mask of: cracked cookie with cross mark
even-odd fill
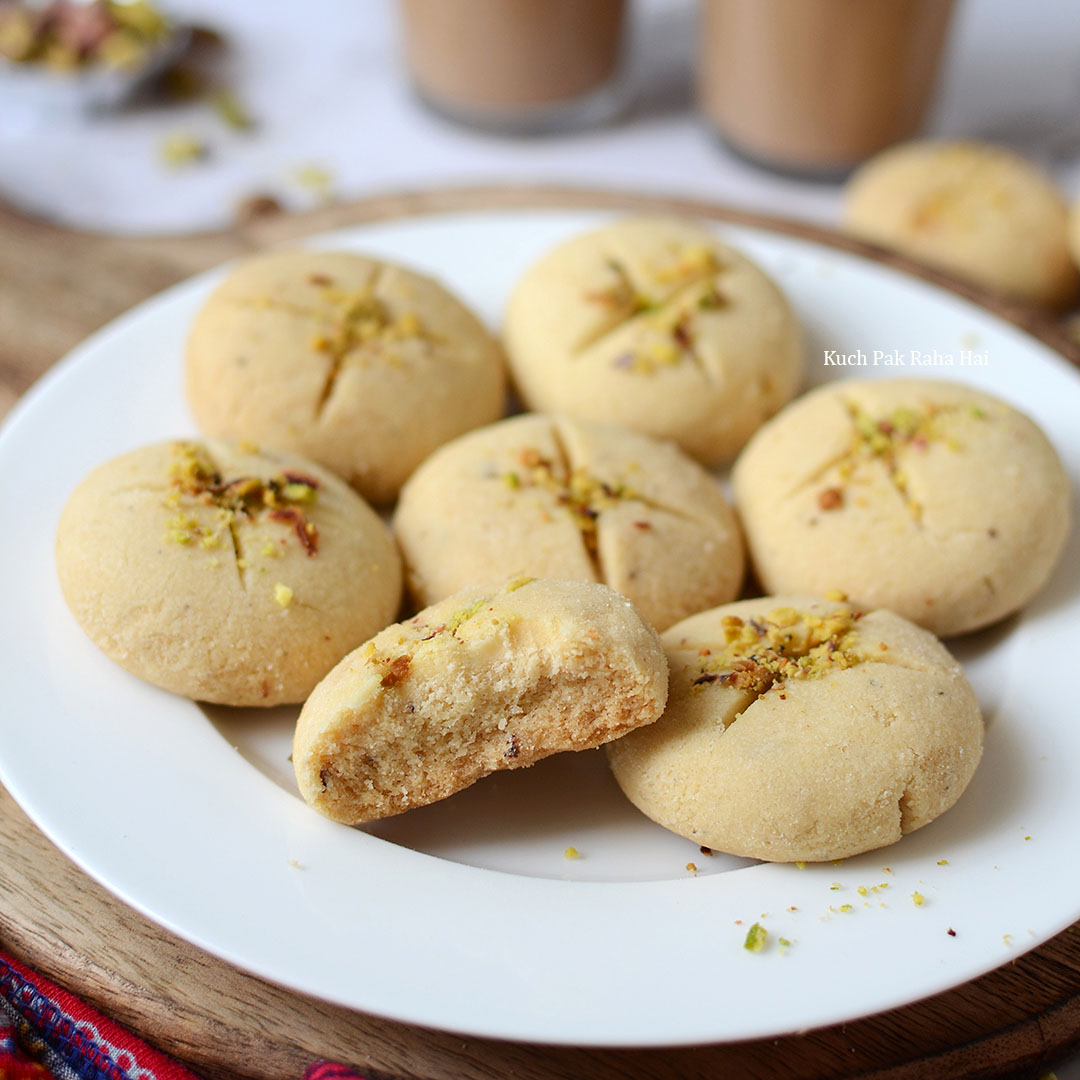
[[[357,254],[342,252],[289,251],[261,255],[241,263],[214,292],[197,316],[188,339],[186,363],[187,397],[198,424],[209,436],[250,440],[303,454],[335,471],[376,504],[391,501],[412,470],[434,449],[456,435],[501,417],[505,403],[504,361],[499,346],[475,316],[438,283],[413,271]]]
[[[736,501],[757,575],[766,591],[821,593],[835,585],[864,605],[886,607],[942,636],[956,635],[991,624],[1019,609],[1044,586],[1060,555],[1069,529],[1070,497],[1066,473],[1050,442],[1031,420],[999,399],[960,384],[931,379],[847,380],[829,384],[793,403],[758,433],[737,461],[733,474]]]
[[[601,584],[522,578],[462,591],[385,630],[344,659],[317,687],[302,709],[295,733],[292,758],[301,796],[321,814],[339,822],[358,825],[443,799],[497,770],[522,768],[556,752],[590,749],[658,719],[667,697],[667,664],[659,637],[628,601]]]
[[[407,584],[420,605],[430,604],[475,581],[519,572],[544,577],[600,581],[627,596],[651,623],[661,629],[696,611],[735,599],[743,578],[744,552],[738,525],[719,485],[704,469],[672,445],[610,425],[528,414],[472,431],[441,448],[417,470],[403,489],[393,525],[405,559]]]
[[[126,670],[158,686],[190,698],[229,705],[259,706],[301,701],[339,659],[395,617],[401,594],[401,560],[382,521],[353,490],[330,472],[302,458],[214,440],[165,442],[139,448],[97,467],[75,490],[61,515],[56,542],[57,569],[65,600],[83,630],[105,654]]]
[[[983,726],[977,700],[959,665],[930,633],[886,610],[863,612],[843,602],[793,596],[752,599],[701,613],[672,627],[662,636],[670,666],[670,697],[659,722],[607,746],[614,777],[633,804],[662,826],[714,850],[772,861],[820,861],[848,857],[893,843],[936,818],[957,802],[982,757]]]
[[[758,426],[794,396],[802,374],[801,332],[787,300],[772,280],[745,256],[721,243],[711,229],[684,219],[630,218],[569,240],[541,258],[520,281],[507,308],[504,338],[517,391],[530,409],[615,424],[672,441],[708,465],[732,459]]]

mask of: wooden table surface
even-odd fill
[[[1033,1078],[1080,1046],[1080,924],[987,976],[930,999],[857,1022],[781,1039],[705,1047],[633,1051],[542,1047],[467,1038],[398,1024],[303,997],[240,972],[160,929],[108,894],[58,851],[0,788],[0,947],[73,991],[208,1079],[298,1080],[311,1060],[326,1058],[352,1064],[369,1077],[450,1080],[513,1077],[523,1080],[642,1078],[646,1080],[793,1080],[863,1078],[878,1080],[956,1080],[962,1078]],[[49,366],[87,334],[136,302],[201,269],[258,247],[316,231],[410,214],[544,205],[678,212],[770,228],[851,250],[900,267],[984,304],[1080,363],[1080,350],[1053,319],[1027,308],[993,299],[901,260],[818,229],[683,200],[593,192],[518,188],[396,195],[301,216],[267,215],[223,234],[155,240],[104,237],[62,230],[0,209],[0,417]]]

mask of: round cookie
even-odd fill
[[[994,397],[956,383],[905,378],[890,380],[848,380],[828,384],[789,406],[754,437],[732,471],[735,496],[755,571],[765,591],[821,594],[831,587],[841,588],[860,604],[888,608],[944,637],[990,624],[1019,609],[1045,584],[1061,553],[1069,527],[1070,497],[1067,476],[1052,446],[1034,422]]]
[[[1066,237],[1066,206],[1054,183],[1023,158],[1000,147],[972,142],[924,142],[907,143],[878,155],[856,172],[847,187],[843,222],[849,233],[902,253],[1002,295],[1037,304],[1060,308],[1074,298],[1080,286],[1080,275],[1069,256]]]
[[[618,424],[659,438],[670,439],[706,465],[731,459],[758,426],[792,397],[802,376],[801,332],[788,303],[773,281],[745,256],[719,242],[713,230],[682,219],[630,218],[573,238],[548,253],[525,274],[511,298],[505,318],[504,339],[518,391],[528,408]]]
[[[737,855],[774,861],[818,861],[843,858],[890,844],[933,820],[955,803],[971,779],[982,753],[983,727],[976,697],[957,663],[931,634],[885,610],[860,613],[845,604],[804,597],[763,597],[703,612],[669,629],[663,636],[670,666],[670,697],[661,721],[607,746],[612,773],[629,799],[651,819],[698,844]]]
[[[320,683],[302,709],[295,734],[292,759],[301,795],[319,813],[348,825],[375,820],[447,797],[495,770],[522,768],[556,752],[591,748],[658,719],[667,697],[667,662],[658,636],[624,598],[599,584],[519,578],[491,585],[471,587],[384,631],[346,658]]]
[[[408,586],[420,605],[432,603],[468,584],[494,576],[524,573],[544,577],[601,581],[629,598],[651,623],[661,629],[698,610],[734,599],[742,582],[745,556],[737,523],[717,481],[674,446],[610,425],[528,413],[467,434],[441,448],[415,472],[404,488],[394,519],[395,534],[405,558]]]
[[[157,443],[125,454],[95,469],[76,489],[61,515],[56,542],[56,564],[65,600],[84,631],[117,664],[141,678],[186,697],[229,705],[270,705],[301,701],[340,658],[396,616],[401,594],[401,561],[384,524],[359,496],[333,474],[302,458],[212,440]]]
[[[389,502],[416,465],[447,439],[502,416],[505,403],[505,377],[501,350],[475,316],[438,283],[410,270],[352,253],[297,250],[264,254],[240,263],[210,297],[195,319],[186,346],[186,395],[199,426],[209,435],[232,439],[248,439],[304,454],[334,470],[373,502]]]

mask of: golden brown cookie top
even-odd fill
[[[395,616],[400,601],[401,561],[385,525],[358,495],[332,473],[303,458],[225,441],[184,439],[143,446],[99,466],[75,489],[62,514],[57,535],[57,569],[67,603],[89,637],[121,666],[151,682],[188,697],[236,706],[300,701],[335,662]]]
[[[352,252],[291,250],[260,254],[236,264],[196,315],[187,341],[186,384],[188,400],[201,429],[213,436],[254,441],[299,452],[333,469],[367,497],[380,502],[391,500],[414,467],[434,448],[461,432],[494,419],[503,412],[505,375],[500,347],[474,314],[438,282],[410,269]]]
[[[736,500],[759,579],[769,592],[819,592],[839,586],[864,606],[888,608],[942,635],[961,633],[995,621],[1025,603],[1044,584],[1059,555],[1069,526],[1069,485],[1057,453],[1037,425],[1012,406],[973,387],[943,379],[847,379],[822,386],[793,403],[757,434],[737,461],[732,476]]]
[[[541,257],[518,282],[507,308],[504,337],[519,392],[529,408],[585,419],[615,423],[656,437],[672,439],[693,456],[708,463],[729,459],[759,424],[792,396],[800,377],[802,352],[799,328],[788,303],[773,281],[747,257],[724,244],[709,228],[684,218],[626,218],[569,239]]]
[[[602,581],[630,598],[656,626],[667,626],[695,610],[732,599],[741,583],[744,563],[741,535],[721,488],[712,476],[674,447],[618,427],[528,413],[467,434],[432,455],[405,486],[395,516],[395,530],[407,564],[410,587],[421,603],[430,603],[494,572]]]

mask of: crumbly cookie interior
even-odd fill
[[[436,605],[411,621],[386,630],[343,662],[314,693],[301,718],[294,758],[302,793],[318,811],[338,821],[359,824],[438,800],[497,770],[525,767],[554,752],[592,748],[659,717],[666,694],[666,677],[658,680],[656,663],[664,663],[657,640],[655,661],[617,645],[611,635],[623,629],[640,650],[652,637],[626,602],[617,600],[616,619],[599,628],[572,615],[546,618],[507,602],[512,594],[533,584],[532,579],[516,579],[495,592],[466,594],[462,606]],[[560,582],[560,590],[607,590],[592,584]]]

